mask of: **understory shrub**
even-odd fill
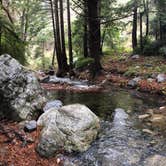
[[[80,69],[85,67],[88,66],[94,62],[94,59],[89,57],[86,58],[82,57],[78,59],[75,63],[75,65],[76,69]]]

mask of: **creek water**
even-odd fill
[[[84,104],[90,108],[101,120],[101,130],[99,134],[97,139],[93,142],[91,147],[87,151],[83,153],[65,154],[58,156],[64,161],[64,165],[69,166],[135,166],[146,166],[146,159],[151,156],[156,155],[166,155],[166,138],[165,129],[153,128],[151,126],[147,126],[138,120],[138,115],[143,114],[145,109],[157,107],[161,106],[166,103],[165,98],[158,96],[147,95],[139,93],[134,91],[130,91],[113,89],[109,92],[91,93],[78,93],[63,91],[56,92],[52,91],[53,99],[59,99],[65,104],[79,103]],[[143,132],[143,129],[149,129],[154,131],[155,135],[153,135]]]

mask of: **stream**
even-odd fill
[[[150,108],[159,107],[166,103],[165,99],[160,96],[147,95],[139,93],[135,91],[130,91],[118,89],[115,88],[109,92],[87,93],[78,93],[62,91],[56,92],[52,91],[51,93],[54,99],[59,99],[65,104],[79,103],[84,104],[90,108],[101,120],[101,130],[99,134],[97,139],[92,144],[91,148],[87,151],[83,153],[65,154],[61,154],[57,156],[64,161],[64,165],[69,166],[151,166],[152,164],[148,163],[151,156],[158,155],[166,156],[166,134],[165,125],[163,129],[156,128],[152,128],[143,124],[143,123],[138,120],[138,115],[144,114],[144,109]],[[153,131],[155,135],[150,134],[142,131],[144,129],[149,129]],[[163,166],[166,165],[166,158],[165,163]]]

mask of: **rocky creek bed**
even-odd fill
[[[57,155],[60,159],[64,161],[64,165],[87,166],[138,166],[142,165],[147,166],[164,166],[166,163],[166,158],[165,156],[166,148],[165,144],[166,138],[165,126],[164,128],[159,129],[140,121],[139,116],[145,113],[144,111],[150,108],[159,107],[165,104],[166,102],[164,97],[153,95],[147,95],[133,91],[119,90],[115,89],[109,92],[99,93],[85,93],[63,92],[62,91],[56,92],[52,92],[53,96],[61,100],[66,104],[71,103],[79,103],[87,105],[90,109],[102,119],[101,126],[101,131],[96,141],[94,142],[89,150],[83,153],[65,154]]]
[[[36,77],[34,72],[26,69],[15,60],[8,55],[1,55],[0,60],[1,67],[0,74],[0,118],[1,122],[0,129],[0,165],[26,165],[40,165],[89,166],[141,166],[166,166],[166,148],[165,144],[166,140],[166,112],[166,101],[164,96],[139,93],[133,90],[124,90],[111,86],[106,90],[101,90],[84,82],[72,81],[71,82],[77,90],[72,91],[68,91],[64,89],[54,91],[53,89],[47,93],[43,90]],[[5,117],[14,121],[10,123],[8,120],[4,120]],[[27,120],[19,124],[15,121]],[[46,160],[40,156],[49,157]],[[55,82],[60,78],[54,77]],[[63,83],[67,79],[61,79]],[[31,159],[27,158],[31,154]],[[55,104],[52,100],[56,100]],[[32,132],[31,134],[26,132]]]

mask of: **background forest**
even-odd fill
[[[161,55],[166,56],[166,0],[127,0],[122,2],[121,0],[83,0],[79,1],[75,0],[69,0],[65,1],[61,0],[0,0],[0,54],[6,53],[10,54],[22,63],[35,69],[47,69],[51,66],[58,67],[57,75],[63,76],[74,68],[78,68],[92,64],[91,68],[93,73],[97,73],[102,68],[100,62],[101,57],[104,55],[131,53],[132,52],[145,55]]]

